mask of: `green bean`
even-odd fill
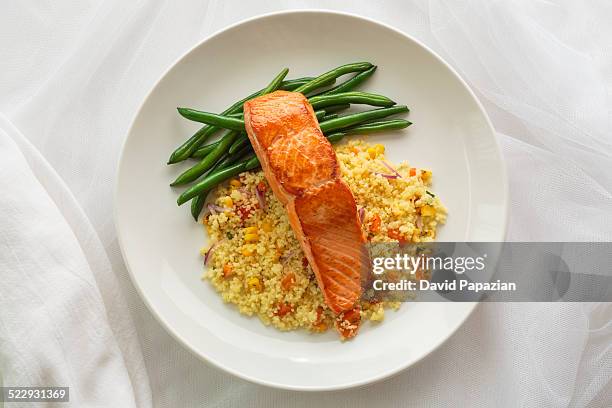
[[[250,143],[249,142],[248,135],[247,137],[246,133],[241,133],[241,134],[234,142],[229,148],[228,153],[232,154],[237,151],[246,144]]]
[[[180,114],[187,119],[231,130],[242,131],[244,130],[244,120],[227,116],[185,108],[178,107],[177,109]]]
[[[206,125],[201,128],[190,138],[175,150],[170,157],[168,164],[173,164],[184,160],[191,156],[210,136],[220,130],[220,127]],[[240,112],[242,112],[242,107],[245,102],[259,95],[261,91],[260,90],[236,102],[220,114],[225,115]]]
[[[212,151],[220,142],[220,140],[219,139],[218,141],[208,144],[197,149],[191,156],[193,158],[200,159],[204,157]]]
[[[279,89],[286,90],[291,90],[295,89],[305,83],[310,81],[315,78],[313,77],[300,77],[302,78],[297,78],[289,80],[284,80]]]
[[[221,169],[226,167],[236,162],[240,161],[248,154],[253,153],[253,149],[250,143],[241,148],[241,149],[232,154],[228,156],[223,165],[219,167]]]
[[[167,163],[168,164],[173,164],[185,160],[203,143],[214,133],[219,129],[214,127],[208,126],[203,126],[190,138],[178,147],[171,155]]]
[[[258,158],[254,153],[251,157],[247,156],[246,162],[245,165],[245,171],[251,170],[259,167],[260,163]]]
[[[253,149],[250,143],[249,144],[247,138],[247,143],[233,153],[226,155],[219,164],[216,168],[218,170],[222,169],[230,165],[242,160],[246,154],[253,153]],[[210,174],[215,170],[211,169],[209,173]]]
[[[346,109],[350,108],[350,104],[339,104],[341,105],[336,105],[324,108],[327,114],[339,112]]]
[[[370,122],[365,124],[342,130],[341,132],[337,132],[325,135],[332,144],[339,142],[345,135],[364,134],[388,130],[396,130],[405,128],[411,125],[413,122],[401,119],[394,119],[392,120],[386,120],[374,122]]]
[[[250,143],[248,143],[232,153],[228,154],[224,161],[219,167],[220,168],[224,168],[227,164],[231,164],[235,163],[241,159],[246,153],[249,153],[253,151],[253,148]]]
[[[261,91],[259,95],[264,95],[273,92],[279,88],[282,84],[283,80],[286,76],[288,74],[289,70],[288,68],[284,68],[269,84],[268,86]]]
[[[320,87],[331,79],[335,79],[345,74],[353,72],[361,72],[371,68],[373,65],[368,62],[357,62],[359,63],[354,63],[343,65],[325,73],[317,77],[311,81],[301,86],[294,90],[294,92],[300,92],[304,94],[307,94]]]
[[[208,191],[220,183],[246,170],[247,170],[247,164],[249,164],[249,160],[245,160],[225,168],[207,176],[202,180],[184,191],[177,199],[177,204],[181,205],[193,198],[201,194],[205,191]]]
[[[220,139],[220,143],[215,148],[215,149],[206,156],[197,164],[180,175],[177,178],[171,185],[172,186],[184,184],[194,181],[211,168],[226,152],[229,147],[235,140],[239,133],[236,131],[229,131]]]
[[[334,133],[329,135],[326,135],[327,139],[333,144],[338,142],[347,134],[339,132],[338,133]]]
[[[226,153],[226,154],[221,157],[210,169],[208,173],[208,175],[212,174],[212,173],[225,167],[227,167],[227,163],[229,158],[230,158],[230,155]]]
[[[191,214],[195,221],[197,222],[204,205],[208,191],[206,191],[193,198],[191,202],[191,206],[190,208]]]
[[[336,113],[332,114],[331,114],[323,116],[323,117],[320,122],[321,122],[337,118],[338,116],[338,114],[334,114]]]
[[[323,110],[317,110],[319,111],[315,111],[315,115],[317,119],[317,121],[319,121],[325,116],[326,112]]]
[[[396,114],[409,112],[409,109],[404,105],[396,106],[361,112],[340,117],[321,123],[320,127],[323,133],[327,133],[333,130],[347,128],[362,123],[382,118]]]
[[[381,131],[390,130],[394,130],[403,129],[411,125],[413,123],[407,120],[399,119],[394,119],[392,120],[388,120],[372,122],[367,123],[343,130],[344,134],[364,134]]]
[[[328,95],[322,95],[309,98],[309,101],[313,107],[313,109],[318,109],[336,105],[350,103],[365,104],[375,106],[387,107],[395,105],[395,102],[385,96],[376,94],[361,92],[347,92],[343,93]]]
[[[412,122],[401,119],[396,119],[394,120],[372,122],[346,129],[341,132],[338,132],[326,135],[327,139],[333,144],[338,142],[343,139],[346,135],[357,134],[363,134],[388,130],[396,130],[405,128],[411,125]]]
[[[365,71],[364,71],[357,74],[353,77],[335,87],[325,91],[321,94],[327,95],[336,94],[353,90],[370,77],[374,73],[378,66],[373,66]]]
[[[284,81],[282,86],[278,89],[289,91],[295,91],[298,87],[303,85],[315,79],[314,77],[302,77],[304,78],[293,79],[295,80]],[[336,78],[332,78],[326,82],[321,84],[320,86],[323,87],[327,86],[332,85],[336,82]]]
[[[262,90],[258,90],[260,91],[255,92],[244,98],[236,102],[232,105],[225,111],[229,111],[229,113],[242,113],[242,108],[245,102],[258,96],[259,96]],[[220,115],[224,115],[223,111]]]

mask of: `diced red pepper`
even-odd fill
[[[379,231],[380,229],[381,223],[381,219],[379,215],[377,214],[375,214],[372,218],[371,222],[370,223],[370,232],[375,233]]]
[[[288,291],[292,288],[295,283],[296,279],[295,274],[292,272],[288,272],[288,273],[284,275],[281,281],[281,287],[284,291]]]
[[[244,221],[249,218],[253,210],[250,208],[245,207],[243,206],[239,206],[236,210],[242,221]]]
[[[278,308],[275,314],[281,318],[285,316],[293,311],[293,306],[287,303],[288,302],[283,302],[278,305]]]
[[[343,338],[347,339],[355,336],[356,335],[360,320],[360,311],[359,307],[355,307],[355,308],[347,311],[339,315],[336,320],[336,327],[342,336]]]
[[[387,234],[389,238],[396,240],[401,243],[402,243],[406,242],[406,238],[403,236],[399,230],[394,228],[390,228],[389,230],[388,228]]]

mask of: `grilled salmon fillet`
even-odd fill
[[[365,245],[365,238],[362,231],[353,194],[340,176],[339,166],[335,152],[327,139],[322,133],[312,107],[302,93],[277,91],[248,101],[244,105],[244,117],[247,133],[273,192],[287,210],[290,222],[323,293],[327,305],[336,315],[336,327],[343,338],[353,337],[357,332],[360,322],[359,300],[361,295],[361,275],[369,265]]]

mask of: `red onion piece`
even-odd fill
[[[204,257],[204,265],[207,266],[212,256],[214,250],[218,243],[219,242],[215,242],[209,249],[206,253]]]
[[[395,174],[392,175],[388,174],[381,173],[377,172],[374,172],[374,174],[379,175],[385,178],[390,179],[397,179],[402,176],[399,176]]]
[[[291,250],[289,250],[280,257],[281,264],[284,264],[291,259],[291,258],[295,253],[295,251]]]
[[[252,194],[250,190],[246,187],[243,186],[238,189],[238,190],[246,199],[250,198]]]
[[[385,160],[381,160],[381,161],[383,164],[384,165],[398,177],[395,178],[402,178],[401,174],[387,162]]]
[[[266,209],[267,204],[266,200],[265,193],[256,188],[255,190],[257,199],[259,203],[261,209],[265,211]]]
[[[416,228],[422,229],[423,225],[423,224],[421,216],[417,216],[416,218],[415,225],[418,227]]]
[[[365,216],[365,208],[363,207],[361,207],[358,212],[359,218],[361,223],[363,223]]]
[[[222,212],[229,211],[232,209],[225,207],[224,207],[210,203],[210,204],[207,205],[207,207],[210,211],[212,215],[217,215],[215,214]]]

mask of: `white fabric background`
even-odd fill
[[[329,8],[353,12],[377,19],[415,36],[446,58],[474,88],[494,121],[508,167],[511,203],[508,240],[612,240],[612,3],[605,0],[577,1],[256,1],[21,1],[0,3],[0,369],[5,385],[71,385],[73,406],[156,407],[262,407],[475,406],[612,407],[612,304],[482,304],[454,337],[421,363],[387,381],[356,390],[319,394],[285,392],[256,386],[208,367],[176,343],[154,320],[134,291],[121,258],[112,221],[112,190],[120,147],[134,114],[149,89],[174,60],[203,38],[231,23],[265,12],[295,8]]]

